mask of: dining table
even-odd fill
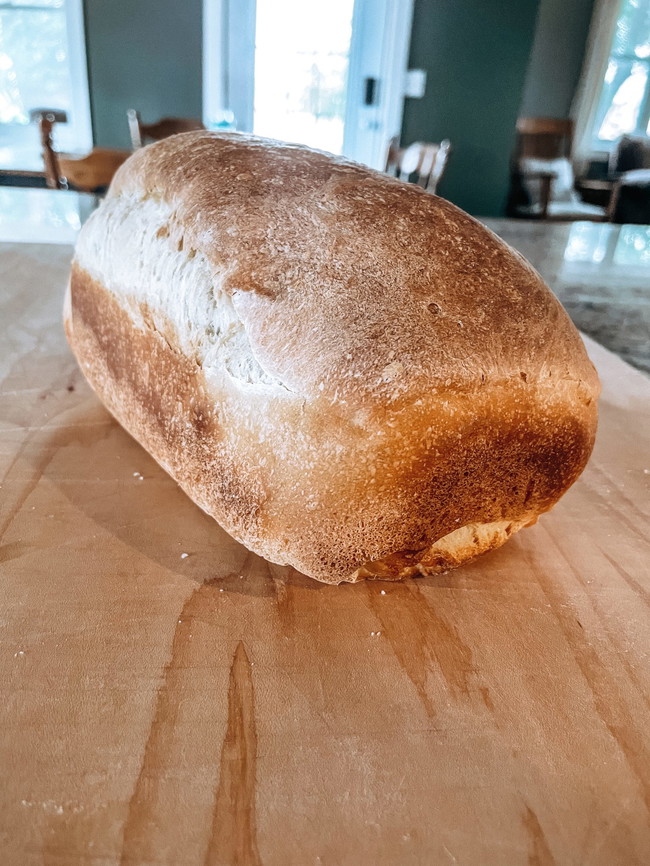
[[[7,241],[0,244],[0,859],[2,866],[308,866],[646,866],[650,861],[650,379],[589,337],[584,341],[601,378],[600,420],[594,453],[583,475],[552,510],[500,548],[457,570],[427,578],[326,585],[248,552],[197,507],[101,404],[84,379],[64,339],[61,311],[72,252],[68,222],[58,243]]]

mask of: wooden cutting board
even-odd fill
[[[406,864],[532,864],[650,864],[650,594],[648,532],[650,381],[604,350],[588,343],[604,383],[598,444],[588,470],[555,510],[495,553],[449,575],[397,584],[322,585],[249,554],[192,504],[145,452],[113,421],[86,386],[63,340],[60,310],[70,251],[61,247],[4,245],[0,253],[2,351],[0,361],[1,578],[0,685],[0,863],[10,866],[93,864],[392,866]]]

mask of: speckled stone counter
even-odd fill
[[[505,219],[484,219],[484,223],[527,258],[533,264],[560,299],[578,328],[641,370],[650,373],[650,226],[583,222],[559,223]]]

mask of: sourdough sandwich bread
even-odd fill
[[[119,169],[106,198],[81,231],[73,263],[65,317],[68,339],[84,373],[109,410],[199,505],[248,548],[277,563],[286,563],[327,583],[373,576],[391,579],[446,570],[498,546],[553,505],[581,473],[593,446],[599,382],[578,334],[557,300],[527,263],[483,226],[448,202],[340,158],[303,148],[241,135],[200,131],[177,135],[138,151]]]

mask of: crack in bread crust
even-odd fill
[[[429,576],[445,572],[471,561],[477,557],[499,547],[507,541],[509,537],[521,528],[535,522],[525,517],[516,522],[505,520],[483,523],[469,524],[451,532],[436,541],[433,545],[418,551],[399,551],[375,562],[366,563],[348,578],[351,583],[361,579],[401,580],[408,577]]]

